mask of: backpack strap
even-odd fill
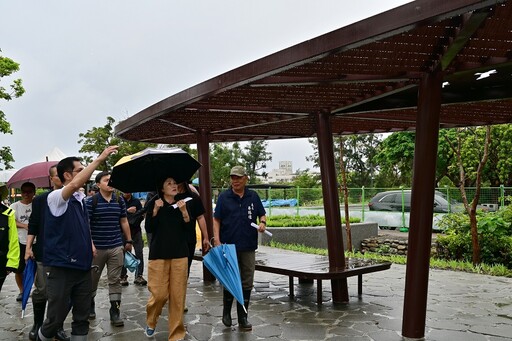
[[[98,204],[99,196],[100,195],[102,195],[98,192],[92,196],[92,212],[93,214]],[[120,205],[121,205],[120,202],[121,199],[119,198],[121,197],[119,193],[114,192],[114,193],[116,197],[116,202]]]

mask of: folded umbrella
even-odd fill
[[[22,306],[22,311],[21,318],[25,317],[24,316],[26,307],[35,278],[36,269],[37,267],[36,263],[33,259],[29,258],[26,264],[23,274],[23,281]]]
[[[228,290],[243,307],[246,312],[244,304],[243,292],[235,245],[233,244],[221,244],[221,245],[211,248],[207,254],[203,258],[203,263],[214,276],[216,277],[226,290]]]
[[[126,251],[124,257],[124,267],[131,272],[135,272],[137,269],[140,263],[140,261],[132,252],[128,251]]]
[[[199,168],[202,165],[189,154],[181,149],[177,148],[167,149],[147,148],[137,153],[122,157],[113,167],[109,185],[121,191],[130,193],[152,191],[158,190],[157,186],[159,182],[171,176],[177,183],[189,180]]]

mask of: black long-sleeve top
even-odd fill
[[[187,226],[184,220],[181,212],[179,208],[174,208],[164,200],[164,206],[160,209],[155,217],[153,217],[154,200],[149,204],[147,209],[145,227],[146,231],[152,234],[151,242],[148,259],[150,260],[157,259],[172,259],[188,257],[187,232]]]

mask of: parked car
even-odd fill
[[[402,190],[394,190],[392,191],[379,192],[369,201],[368,206],[371,211],[399,211],[410,212],[411,204],[411,190],[403,190],[403,204],[402,201]],[[435,190],[434,205],[434,212],[439,213],[460,212],[463,208],[461,203],[456,202],[455,200],[451,200],[450,205],[448,202],[445,194]]]

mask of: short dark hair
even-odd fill
[[[34,184],[31,182],[25,182],[21,185],[20,189],[23,190],[23,188],[29,188],[35,193],[36,188]]]
[[[51,176],[52,170],[53,169],[57,170],[57,164],[54,165],[52,165],[51,168],[50,166],[48,171],[50,176]]]
[[[65,181],[64,174],[66,172],[73,172],[74,168],[74,162],[76,161],[81,162],[81,159],[77,157],[71,156],[73,157],[67,157],[61,160],[57,165],[57,173],[62,183],[66,182]]]
[[[95,178],[95,183],[100,183],[102,178],[111,174],[109,171],[103,171],[99,173],[98,173]]]

